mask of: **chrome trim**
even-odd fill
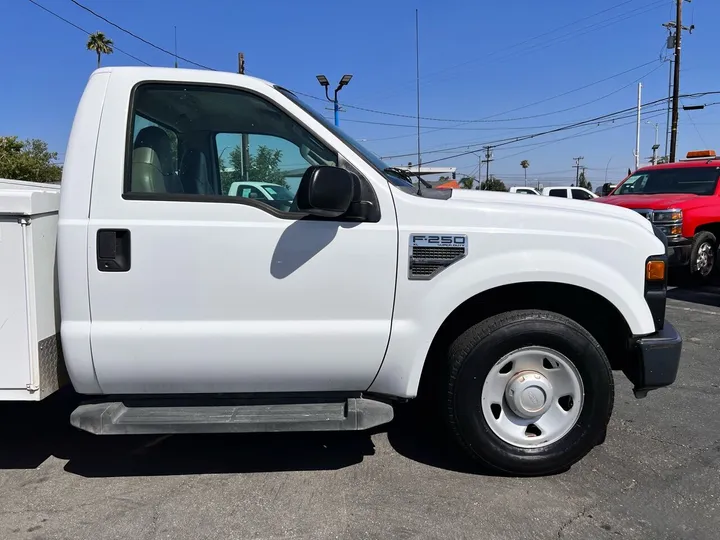
[[[675,241],[683,238],[682,233],[678,235],[670,235],[666,232],[669,227],[678,226],[682,228],[683,222],[682,218],[678,220],[658,221],[655,220],[655,215],[659,213],[670,213],[677,212],[682,213],[682,209],[676,208],[671,208],[659,210],[640,208],[642,209],[631,209],[644,217],[663,232],[669,241]]]

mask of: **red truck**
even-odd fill
[[[619,183],[607,196],[594,199],[595,202],[617,205],[634,210],[648,219],[666,235],[668,242],[667,252],[670,266],[685,266],[694,280],[704,282],[717,272],[716,265],[720,235],[720,161],[713,150],[689,151],[685,160],[640,168]]]

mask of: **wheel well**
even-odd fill
[[[470,298],[454,310],[445,320],[437,332],[430,347],[423,370],[420,383],[419,393],[425,394],[423,389],[438,379],[445,364],[448,348],[457,337],[472,326],[490,317],[503,312],[521,309],[538,309],[556,312],[573,320],[590,332],[604,349],[613,369],[621,369],[631,332],[623,316],[607,299],[587,289],[572,285],[548,282],[530,282],[507,285],[485,291]]]
[[[702,231],[707,231],[713,234],[716,238],[716,239],[720,240],[720,223],[711,223],[707,224],[704,224],[697,227],[695,231],[695,234]]]

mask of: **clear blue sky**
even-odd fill
[[[489,141],[546,130],[540,126],[568,124],[634,106],[637,98],[636,80],[642,78],[644,103],[667,95],[668,64],[660,61],[667,32],[660,25],[673,17],[673,0],[554,0],[510,0],[505,2],[370,0],[364,2],[269,0],[262,2],[221,0],[79,0],[112,21],[165,48],[173,50],[173,26],[177,26],[178,54],[201,64],[235,72],[237,51],[245,52],[247,72],[317,97],[324,95],[314,76],[322,72],[334,83],[346,72],[355,76],[339,96],[346,104],[411,116],[415,114],[415,7],[420,13],[421,116],[436,118],[465,119],[535,117],[522,120],[463,124],[423,121],[422,149],[427,150],[468,145],[471,150]],[[25,0],[1,0],[0,36],[2,84],[0,88],[0,133],[44,139],[63,156],[78,98],[96,61],[94,53],[85,50],[86,35]],[[609,159],[610,179],[618,179],[633,162],[635,124],[631,118],[617,122],[627,126],[590,126],[496,149],[491,171],[512,184],[522,179],[521,158],[532,162],[527,177],[558,183],[574,178],[572,157],[583,155],[589,180],[602,183]],[[720,1],[696,0],[685,4],[683,23],[698,25],[692,35],[684,34],[682,93],[720,90],[717,63],[717,23],[720,19]],[[415,119],[371,113],[348,107],[341,115],[341,127],[381,157],[416,152],[415,128],[371,124],[366,122],[414,125]],[[66,0],[36,0],[87,31],[103,30],[121,49],[153,65],[173,66],[173,58],[121,32]],[[720,105],[680,115],[679,151],[719,147]],[[477,157],[469,155],[440,162],[476,174]],[[138,65],[137,61],[117,51],[103,60],[104,65]],[[651,125],[642,126],[642,156],[649,156],[655,132]],[[424,155],[423,162],[466,151],[462,149]],[[386,160],[394,165],[417,161],[415,156]],[[665,114],[659,114],[660,138],[663,147]],[[699,104],[720,101],[719,95],[698,99]],[[331,104],[309,99],[320,110]]]

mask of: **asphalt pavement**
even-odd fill
[[[720,286],[696,290],[672,289],[667,318],[678,328],[685,340],[681,369],[676,384],[636,401],[624,376],[616,374],[616,403],[606,442],[565,473],[543,478],[518,478],[495,476],[478,470],[402,410],[393,424],[372,433],[186,436],[160,437],[97,437],[74,430],[66,421],[73,404],[72,396],[60,395],[41,405],[0,404],[0,413],[5,425],[0,438],[0,540],[207,539],[503,539],[720,539]]]

